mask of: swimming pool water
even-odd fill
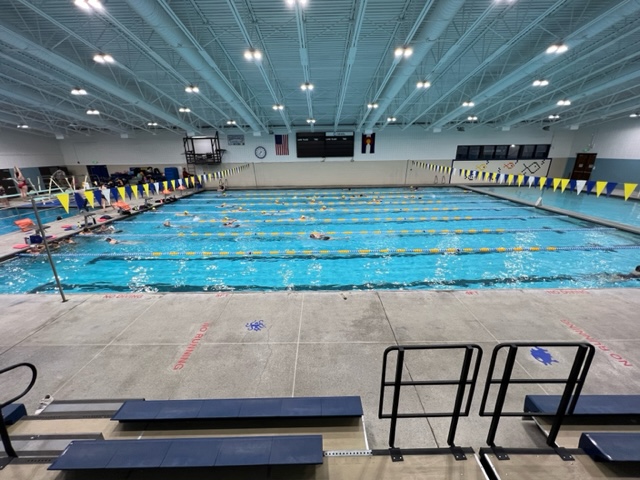
[[[555,288],[640,287],[640,280],[621,277],[640,263],[640,236],[456,188],[435,188],[418,190],[360,189],[252,191],[208,192],[201,193],[117,223],[118,232],[109,236],[121,242],[111,246],[104,235],[76,236],[77,245],[66,245],[55,251],[54,259],[66,292],[189,292],[243,290]],[[55,292],[55,284],[45,256],[13,258],[0,266],[0,293]],[[313,231],[331,238],[325,241],[308,238]],[[238,227],[224,226],[231,218]]]

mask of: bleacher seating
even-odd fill
[[[322,437],[318,435],[299,435],[295,436],[264,436],[242,437],[165,439],[73,441],[48,469],[50,470],[143,469],[213,467],[296,465],[315,465],[323,463],[323,452]]]
[[[2,408],[2,415],[4,419],[6,425],[11,425],[17,422],[18,420],[27,415],[26,409],[24,405],[17,403],[13,403],[15,404],[10,404]]]
[[[609,416],[640,416],[640,395],[580,395],[573,414],[578,415]],[[560,395],[526,395],[524,405],[524,411],[535,415],[535,413],[546,414],[551,414],[556,413],[560,399]]]
[[[596,461],[615,462],[640,462],[640,432],[636,433],[592,432],[586,432],[581,435],[579,443],[579,447]]]
[[[119,422],[185,420],[249,419],[264,418],[309,418],[332,417],[358,417],[363,415],[363,411],[360,397],[356,396],[348,397],[297,397],[275,398],[221,399],[176,400],[156,401],[132,400],[125,402],[111,419]]]

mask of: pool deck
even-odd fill
[[[460,419],[456,444],[478,448],[484,445],[490,419],[477,416],[490,353],[497,343],[515,341],[529,342],[588,341],[596,346],[596,355],[583,393],[640,394],[640,330],[638,326],[639,288],[582,290],[535,289],[447,291],[381,291],[159,294],[68,294],[66,303],[57,295],[0,295],[0,368],[19,362],[32,362],[41,372],[34,388],[23,401],[31,414],[45,395],[51,394],[58,400],[139,397],[150,399],[346,395],[362,395],[370,447],[385,448],[389,421],[377,419],[382,354],[387,346],[402,344],[478,343],[485,355],[470,417]],[[448,419],[399,420],[398,445],[409,447],[446,446]],[[542,446],[545,440],[534,423],[517,418],[503,419],[498,432],[498,444],[523,447]],[[420,412],[449,410],[449,396],[423,388],[409,387],[402,391],[401,408]],[[450,371],[451,359],[443,356],[426,365],[420,357],[408,358],[405,378],[426,379],[434,371]],[[526,353],[516,366],[519,375],[551,373],[568,365],[569,359],[561,357],[547,366]],[[21,391],[26,381],[18,372],[0,377],[3,400]],[[13,244],[23,242],[24,232],[0,236],[0,256],[14,254]],[[47,232],[59,237],[70,234],[60,225],[77,223],[80,217],[53,223]],[[548,387],[534,386],[525,393],[558,393]],[[522,396],[515,395],[514,408],[521,408]]]
[[[475,447],[483,446],[490,420],[477,416],[482,386],[492,348],[501,341],[588,341],[596,345],[597,352],[583,393],[640,394],[640,332],[637,321],[640,304],[639,289],[605,289],[601,290],[536,290],[305,292],[179,294],[72,294],[64,304],[57,295],[3,295],[0,325],[0,368],[23,361],[36,364],[41,374],[25,401],[30,413],[47,393],[59,400],[140,397],[151,399],[347,395],[362,395],[370,446],[385,448],[389,421],[376,419],[382,357],[386,346],[405,344],[477,343],[486,351],[470,417],[461,419],[456,444]],[[445,446],[448,427],[447,419],[399,420],[398,445],[410,447]],[[542,446],[544,439],[533,423],[516,417],[502,420],[497,439],[502,444],[512,446]],[[419,412],[449,409],[452,396],[430,391],[424,387],[407,387],[402,394],[401,407]],[[451,370],[450,357],[432,357],[428,367],[420,357],[408,357],[405,378],[424,379],[436,372]],[[569,359],[558,355],[557,363],[543,365],[525,351],[516,368],[518,375],[550,375],[569,365]],[[27,379],[16,373],[0,377],[0,390],[7,396],[22,389]],[[513,407],[521,409],[524,390],[515,387]],[[531,386],[526,393],[557,393],[548,387]]]

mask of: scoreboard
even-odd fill
[[[354,132],[297,132],[296,136],[297,154],[297,158],[322,157],[320,158],[331,157],[353,157],[354,153]]]

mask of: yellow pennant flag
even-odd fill
[[[126,195],[125,197],[126,192],[125,191],[125,187],[117,187],[117,190],[119,194],[121,202],[126,200]]]
[[[189,181],[189,177],[185,177],[184,180],[184,182],[186,186],[187,187],[189,188],[190,186]]]
[[[69,213],[69,196],[67,193],[57,194],[56,196],[67,213]]]
[[[596,194],[598,198],[602,192],[605,188],[608,182],[606,181],[597,181],[596,184]]]
[[[539,186],[541,191],[543,189],[546,183],[547,177],[540,177]]]
[[[561,179],[561,192],[564,192],[570,181],[570,179]]]
[[[145,183],[144,185],[143,183],[143,188],[145,193],[147,197],[150,195],[149,192],[149,184]]]
[[[561,180],[560,178],[553,178],[553,191],[555,192],[560,184]]]
[[[176,182],[174,178],[172,181],[171,179],[171,184],[173,189],[175,190],[176,186]]]
[[[513,183],[514,176],[513,174],[509,174],[507,177],[507,184],[510,185]]]
[[[628,199],[638,185],[639,184],[631,183],[624,183],[624,195],[625,201]]]
[[[517,178],[517,185],[520,186],[521,186],[524,181],[524,175],[518,175]]]
[[[88,201],[90,206],[93,208],[94,206],[94,192],[91,190],[85,190],[85,196]]]
[[[133,185],[132,187],[131,185],[132,192],[135,199],[138,199],[138,185]]]
[[[162,182],[164,189],[164,191],[168,190],[168,181],[164,181]]]

